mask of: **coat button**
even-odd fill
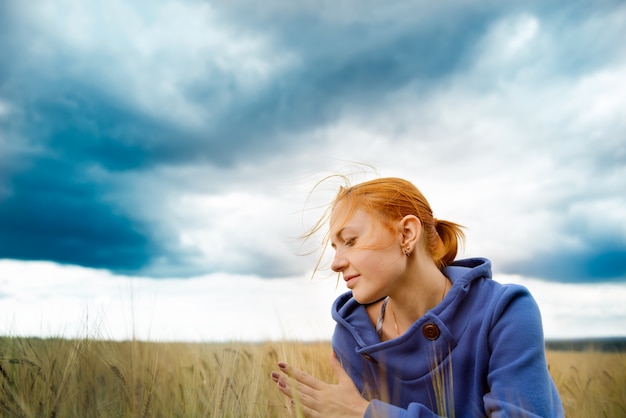
[[[369,361],[375,364],[378,364],[378,362],[375,358],[368,354],[362,354],[363,357]]]
[[[437,325],[436,325],[432,323],[428,323],[423,326],[422,331],[425,338],[432,341],[436,340],[440,335],[440,331]]]

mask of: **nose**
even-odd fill
[[[338,273],[342,271],[346,268],[348,264],[348,260],[341,254],[340,253],[336,253],[332,263],[331,268],[333,271]]]

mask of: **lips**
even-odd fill
[[[358,279],[359,275],[352,275],[348,276],[344,276],[344,279],[348,288],[352,288],[357,279]]]

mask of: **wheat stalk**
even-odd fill
[[[126,387],[126,380],[121,372],[117,366],[111,364],[109,367],[110,369],[116,377],[122,384],[122,385]]]

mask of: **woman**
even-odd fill
[[[488,416],[561,417],[563,412],[559,396],[547,369],[541,319],[537,305],[527,290],[519,285],[502,285],[491,279],[490,261],[479,258],[454,261],[463,234],[459,225],[435,219],[426,198],[410,182],[395,178],[383,178],[340,189],[331,210],[329,240],[335,251],[332,269],[342,275],[350,291],[336,299],[331,313],[337,324],[332,340],[333,352],[331,362],[339,383],[331,385],[284,363],[277,364],[281,372],[273,371],[271,376],[281,392],[299,403],[306,417],[430,417],[441,416],[474,417]]]

